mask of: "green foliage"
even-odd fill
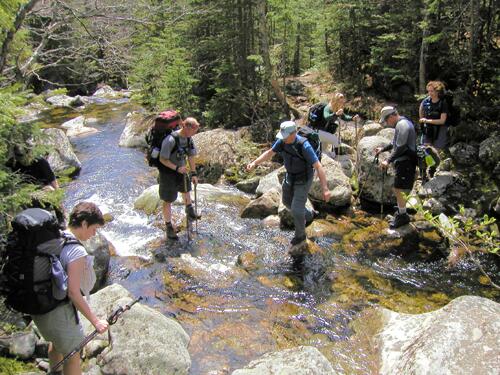
[[[500,288],[491,279],[482,268],[478,261],[473,257],[473,253],[477,251],[499,255],[500,245],[498,227],[496,223],[496,219],[485,215],[481,218],[470,217],[463,205],[460,206],[459,214],[453,217],[449,217],[442,213],[438,215],[433,215],[419,203],[413,206],[424,219],[440,231],[443,236],[448,239],[451,251],[449,260],[453,263],[457,261],[460,252],[466,252],[476,264],[482,273],[487,277],[490,284],[496,288]]]
[[[0,374],[9,375],[13,375],[28,372],[32,372],[37,370],[34,365],[30,363],[26,363],[13,359],[2,357],[0,355]]]

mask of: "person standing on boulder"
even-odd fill
[[[414,183],[417,163],[416,144],[416,133],[413,123],[405,117],[399,115],[397,110],[391,106],[386,106],[381,111],[380,123],[395,128],[394,138],[390,144],[384,147],[379,147],[375,149],[375,154],[378,155],[382,152],[393,150],[389,158],[380,163],[381,169],[387,169],[390,163],[394,163],[395,176],[393,189],[396,197],[398,209],[393,220],[390,224],[390,228],[396,228],[411,222],[406,210],[406,201],[402,193],[408,194],[412,189]]]
[[[247,165],[247,171],[251,170],[263,162],[272,158],[276,153],[280,153],[284,160],[286,174],[282,184],[282,199],[283,203],[291,212],[294,220],[295,234],[291,242],[292,246],[297,245],[306,240],[305,224],[313,220],[313,212],[306,208],[307,197],[313,181],[314,170],[317,171],[323,193],[323,198],[326,202],[330,199],[330,195],[324,170],[318,158],[310,144],[305,138],[297,135],[297,127],[294,121],[286,121],[280,124],[280,130],[277,134],[277,140],[271,148],[263,153],[256,159]]]
[[[107,330],[109,325],[107,320],[98,318],[91,309],[82,294],[89,295],[94,285],[96,278],[91,259],[81,243],[72,243],[64,246],[61,252],[60,261],[67,275],[67,301],[47,313],[38,315],[32,315],[33,320],[44,339],[49,342],[49,361],[52,368],[77,347],[84,339],[83,327],[80,322],[77,311],[84,315],[100,334]],[[102,213],[94,203],[88,202],[80,202],[73,209],[69,217],[67,236],[81,242],[86,241],[95,236],[97,229],[103,226],[105,222]],[[53,372],[53,374],[77,375],[81,374],[80,361],[80,356],[78,352],[64,363],[63,371]]]
[[[198,130],[200,125],[195,118],[189,117],[180,123],[180,129],[173,132],[164,139],[162,143],[160,152],[159,183],[159,192],[160,198],[163,202],[163,214],[165,222],[167,239],[177,240],[178,238],[175,228],[172,223],[172,218],[171,205],[177,198],[178,192],[182,192],[187,218],[192,220],[199,219],[201,216],[196,213],[192,203],[190,194],[191,188],[191,182],[196,185],[198,182],[194,157],[198,153],[192,139]],[[187,168],[188,163],[191,173],[189,179]]]

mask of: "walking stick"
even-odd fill
[[[196,212],[195,221],[195,232],[198,233],[198,227],[197,225],[198,221],[198,217],[197,200],[197,184],[198,183],[194,184],[194,190],[195,208],[195,214]]]
[[[385,177],[386,171],[384,168],[382,171],[382,179],[381,194],[380,211],[381,218],[383,218],[383,205],[384,193],[384,189]]]
[[[186,225],[187,237],[189,243],[191,240],[191,221],[188,213],[186,209]],[[188,175],[187,173],[183,175],[184,183],[184,189],[186,192],[187,195],[188,191]]]
[[[83,341],[74,349],[69,353],[59,362],[51,369],[50,374],[55,374],[60,367],[69,359],[74,355],[79,352],[92,340],[100,333],[96,329],[92,333],[85,337]],[[133,305],[143,299],[140,297],[135,299],[132,303],[128,304],[123,307],[121,306],[116,309],[107,319],[107,321],[110,326],[116,323],[118,319],[125,311],[130,310]]]

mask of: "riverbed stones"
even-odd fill
[[[157,374],[188,374],[191,362],[187,348],[190,338],[177,322],[146,306],[137,303],[118,320],[111,328],[112,345],[106,347],[98,358],[97,363],[104,374],[126,374],[130,375]],[[131,295],[121,286],[117,284],[113,284],[92,295],[90,303],[92,309],[97,316],[104,317],[119,306],[123,306],[132,301]],[[83,317],[81,317],[85,333],[88,334],[94,330],[93,326]],[[99,335],[100,340],[107,340],[108,334]]]
[[[366,137],[362,138],[358,145],[359,172],[358,181],[361,194],[361,199],[380,204],[382,202],[387,205],[395,204],[395,198],[392,189],[394,178],[392,170],[384,171],[380,169],[375,157],[374,152],[377,147],[383,147],[390,143],[388,137],[381,136],[382,132],[393,129],[384,129],[376,136]],[[385,154],[381,154],[380,161],[387,157]]]
[[[330,363],[316,348],[308,346],[300,346],[300,347],[274,352],[268,353],[256,360],[252,361],[242,369],[233,371],[232,375],[271,375],[275,374],[290,375],[333,375],[336,373]]]
[[[90,127],[85,126],[86,124],[86,120],[84,116],[79,116],[71,120],[64,122],[60,127],[66,130],[66,135],[69,137],[75,137],[80,136],[85,134],[89,134],[97,132],[97,129]]]
[[[44,129],[43,132],[46,137],[44,137],[41,143],[50,146],[52,149],[47,158],[50,165],[54,172],[59,172],[70,168],[74,168],[76,172],[80,170],[82,165],[73,150],[71,143],[65,133],[61,129],[51,128],[49,129]]]
[[[120,137],[119,142],[119,146],[123,147],[142,148],[147,148],[146,135],[149,128],[153,126],[153,118],[145,118],[144,114],[135,111],[133,112],[129,112],[126,116],[126,121],[124,129]]]
[[[500,370],[500,351],[499,347],[500,339],[500,304],[485,298],[470,296],[464,296],[455,299],[443,308],[429,313],[414,315],[397,313],[379,307],[380,316],[383,322],[383,327],[377,337],[381,354],[381,363],[380,374],[447,374],[451,375],[472,374],[498,374]]]
[[[241,214],[241,218],[264,218],[270,215],[277,214],[281,199],[281,192],[275,189],[271,189],[256,199],[251,201],[243,210]]]
[[[350,206],[352,195],[352,191],[349,178],[344,173],[341,164],[325,155],[323,159],[322,163],[331,197],[326,204],[323,200],[323,194],[320,182],[318,178],[315,178],[312,184],[309,196],[314,202],[320,206],[325,205],[332,208]]]

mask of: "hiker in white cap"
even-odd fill
[[[328,188],[325,173],[320,162],[313,148],[307,139],[297,134],[297,127],[294,121],[286,121],[280,124],[280,130],[277,134],[277,139],[273,146],[262,154],[255,160],[247,165],[247,170],[251,170],[263,162],[272,158],[276,153],[280,153],[284,160],[286,174],[282,184],[282,200],[284,205],[291,210],[294,220],[295,230],[295,234],[291,242],[292,246],[297,245],[306,240],[306,235],[305,230],[306,222],[312,222],[315,213],[306,208],[307,197],[312,184],[315,169],[316,170],[320,181],[323,194],[323,198],[327,203],[330,198],[330,192]]]

